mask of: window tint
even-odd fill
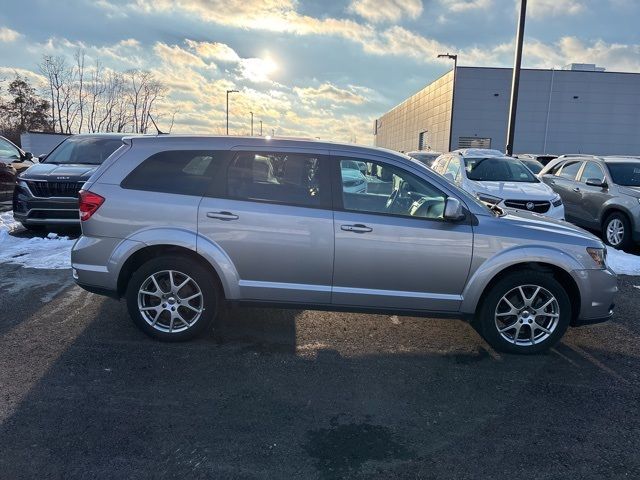
[[[327,162],[321,160],[319,155],[291,153],[265,153],[243,152],[237,154],[229,167],[227,181],[227,192],[230,197],[242,199],[267,201],[271,202],[313,207],[327,207],[330,200],[329,191],[326,184],[328,177],[325,171],[328,167]],[[358,165],[354,164],[352,170],[361,175]]]
[[[559,176],[569,179],[574,180],[583,162],[578,161],[569,162],[565,163],[559,173]]]
[[[537,178],[518,160],[512,159],[508,157],[489,157],[485,158],[465,158],[465,167],[468,179],[476,181],[493,181],[514,182],[537,183]]]
[[[9,142],[1,138],[0,139],[0,157],[8,159],[19,159],[20,157],[18,150]]]
[[[592,179],[597,179],[601,181],[605,180],[604,174],[600,166],[593,162],[587,162],[583,171],[581,175],[581,182],[586,183],[587,180]]]
[[[345,159],[340,161],[343,206],[345,210],[372,213],[436,219],[442,219],[446,195],[424,180],[402,169],[382,163],[366,161],[368,174],[363,174],[348,167],[350,161]]]
[[[546,172],[546,174],[553,175],[557,175],[560,170],[564,164],[565,162],[560,161],[554,166]]]
[[[613,182],[619,185],[625,186],[640,187],[640,162],[630,162],[626,163],[618,162],[616,163],[607,163]]]
[[[451,176],[449,179],[459,184],[460,179],[461,163],[457,158],[452,158],[448,165],[444,175],[450,174]]]
[[[215,159],[219,152],[205,151],[167,151],[156,153],[145,160],[132,171],[121,184],[122,188],[178,194],[203,196],[211,180],[217,163]]]
[[[57,146],[47,157],[45,163],[66,164],[81,164],[100,165],[117,149],[123,144],[121,138],[105,137],[70,137]]]

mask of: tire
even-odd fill
[[[560,340],[569,326],[572,314],[572,309],[568,294],[562,286],[552,275],[532,270],[525,270],[508,274],[497,282],[486,295],[477,313],[475,326],[479,333],[494,349],[502,352],[520,354],[534,354],[547,350]],[[533,342],[530,338],[533,329]],[[515,310],[516,314],[510,314]],[[519,287],[523,288],[521,293]]]
[[[186,341],[197,337],[211,327],[222,302],[221,290],[211,272],[189,257],[183,256],[162,256],[145,263],[133,273],[127,286],[126,299],[130,316],[136,325],[149,336],[162,341]],[[172,280],[173,288],[168,287]]]
[[[633,244],[631,224],[627,216],[621,212],[614,212],[607,217],[603,225],[602,233],[602,237],[605,243],[610,246],[617,249],[624,250],[631,248]],[[621,236],[616,234],[616,232],[621,232]]]
[[[27,225],[23,224],[23,226],[27,231],[35,233],[41,233],[45,231],[45,226],[43,225]]]

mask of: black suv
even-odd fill
[[[36,229],[48,226],[65,226],[79,225],[78,193],[84,183],[101,164],[118,148],[122,145],[122,138],[127,135],[120,133],[116,134],[87,134],[70,136],[61,143],[39,163],[18,176],[13,198],[13,217],[28,229]]]

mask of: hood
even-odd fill
[[[549,200],[556,196],[552,189],[544,183],[512,182],[484,181],[470,181],[476,193],[486,193],[504,199],[541,200]]]
[[[67,181],[71,182],[87,180],[97,169],[99,165],[63,164],[54,164],[41,163],[32,166],[22,173],[20,178],[26,180],[38,180]]]
[[[539,235],[542,231],[550,240],[555,236],[560,235],[573,237],[572,243],[576,243],[580,240],[587,246],[592,246],[598,248],[605,247],[599,238],[585,230],[563,220],[555,219],[538,214],[522,211],[510,211],[501,218],[517,227],[536,232]]]
[[[618,188],[621,193],[628,195],[633,197],[640,198],[640,187],[623,186],[619,185],[618,184]]]

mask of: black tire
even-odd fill
[[[479,308],[474,322],[474,326],[480,334],[495,350],[508,353],[523,354],[535,354],[549,349],[561,339],[569,326],[572,314],[572,307],[568,294],[562,286],[551,274],[530,270],[507,274],[501,279],[488,291]],[[524,344],[518,343],[525,341],[526,335],[531,333],[531,329],[543,336],[545,335],[534,322],[535,328],[528,326],[526,320],[522,323],[517,316],[499,318],[505,318],[505,325],[511,325],[511,319],[522,324],[523,329],[517,338],[517,343],[508,340],[499,332],[496,323],[496,316],[498,304],[505,295],[520,286],[528,286],[541,287],[554,296],[559,308],[557,323],[549,335],[538,343]],[[524,292],[530,298],[533,294],[534,288],[527,287]],[[515,330],[505,332],[507,336],[515,337]],[[540,297],[539,301],[543,303],[545,299]],[[513,305],[519,307],[514,300]],[[527,310],[534,310],[535,306]]]
[[[602,234],[603,241],[608,245],[614,248],[622,250],[630,249],[633,245],[631,224],[628,217],[623,212],[614,212],[608,215],[603,225]],[[617,220],[622,223],[624,231],[622,239],[617,245],[613,242],[609,240],[607,232],[610,224]]]
[[[149,336],[162,341],[176,342],[189,340],[197,337],[205,332],[212,326],[222,302],[221,290],[211,272],[189,257],[176,255],[170,255],[150,260],[144,264],[133,273],[127,286],[126,295],[127,306],[131,317],[135,324]],[[151,275],[171,270],[190,277],[195,282],[202,295],[195,307],[203,309],[198,318],[188,327],[184,324],[179,324],[183,330],[169,332],[160,330],[161,324],[171,312],[163,313],[158,327],[152,326],[144,317],[138,306],[138,298],[139,290]],[[184,306],[176,305],[174,306],[186,316]],[[165,300],[158,300],[159,304]],[[193,286],[189,284],[185,288]]]

